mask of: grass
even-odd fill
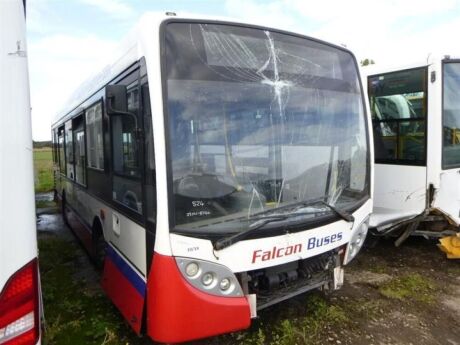
[[[378,263],[369,266],[368,269],[370,272],[378,274],[387,274],[389,270],[388,266],[387,266],[383,263]]]
[[[379,292],[384,296],[393,299],[404,300],[411,299],[420,302],[431,303],[435,300],[436,287],[434,283],[428,278],[416,273],[412,273],[399,277],[395,278],[385,283],[379,288]]]
[[[49,208],[56,207],[56,203],[54,201],[46,200],[36,200],[36,208],[38,209],[45,208]]]
[[[39,239],[41,277],[45,311],[46,325],[44,339],[44,345],[97,345],[101,344],[110,345],[140,344],[145,343],[143,339],[139,339],[128,327],[123,321],[120,314],[99,289],[89,288],[89,284],[81,278],[76,278],[76,273],[85,270],[78,261],[78,256],[82,255],[75,243],[54,236]]]
[[[51,148],[44,148],[42,149],[34,149],[34,157],[35,179],[35,192],[38,193],[47,192],[52,190],[54,185],[53,178],[53,169],[52,152]]]
[[[303,312],[293,312],[291,308],[284,308],[283,315],[261,315],[260,319],[256,321],[249,331],[240,332],[226,336],[216,337],[217,344],[246,344],[261,345],[265,344],[280,345],[309,344],[323,344],[325,337],[330,337],[330,330],[339,327],[344,327],[351,326],[351,322],[345,310],[340,305],[331,305],[321,293],[310,293],[304,297],[302,304],[305,308]]]

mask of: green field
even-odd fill
[[[41,149],[34,149],[34,159],[35,181],[35,193],[41,193],[51,191],[53,188],[53,171],[52,152],[51,148],[45,148]]]

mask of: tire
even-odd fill
[[[381,237],[373,235],[374,234],[369,233],[368,234],[365,240],[364,247],[371,249],[375,248],[378,244],[380,241]]]
[[[102,271],[104,267],[105,256],[106,256],[107,243],[104,238],[101,228],[101,226],[96,223],[93,226],[93,236],[92,240],[93,252],[91,256],[93,262],[95,266],[98,271]]]
[[[69,224],[66,211],[66,202],[65,193],[63,193],[61,204],[61,213],[63,221],[65,225],[69,226]]]

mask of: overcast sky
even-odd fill
[[[400,61],[406,63],[423,60],[431,53],[454,54],[460,50],[460,0],[272,0],[259,1],[255,0],[53,0],[28,0],[28,43],[31,85],[33,132],[34,140],[50,140],[50,124],[55,115],[64,105],[71,92],[92,73],[104,66],[104,62],[110,52],[144,12],[153,11],[195,12],[210,15],[228,16],[252,21],[268,26],[275,26],[345,45],[354,52],[358,60],[371,57],[378,65]]]

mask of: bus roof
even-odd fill
[[[53,120],[53,127],[61,123],[70,113],[75,111],[80,105],[92,95],[100,90],[115,77],[146,54],[149,49],[148,38],[152,37],[152,33],[158,35],[159,29],[162,22],[172,19],[177,20],[201,20],[246,25],[250,25],[264,27],[260,23],[220,16],[212,16],[185,13],[179,16],[172,12],[146,12],[140,19],[131,31],[127,34],[113,53],[111,59],[105,67],[95,75],[91,76],[76,89],[67,101],[64,107]],[[296,33],[321,43],[326,44],[353,54],[350,50],[342,46],[320,40],[298,32]],[[271,26],[268,28],[286,32],[290,31],[278,26]],[[151,51],[150,54],[155,53]]]
[[[447,59],[460,59],[460,55],[434,54],[429,54],[426,58],[418,60],[407,62],[396,63],[386,64],[378,64],[365,66],[361,68],[362,75],[364,77],[392,72],[412,69],[421,67],[425,67],[441,61]]]

